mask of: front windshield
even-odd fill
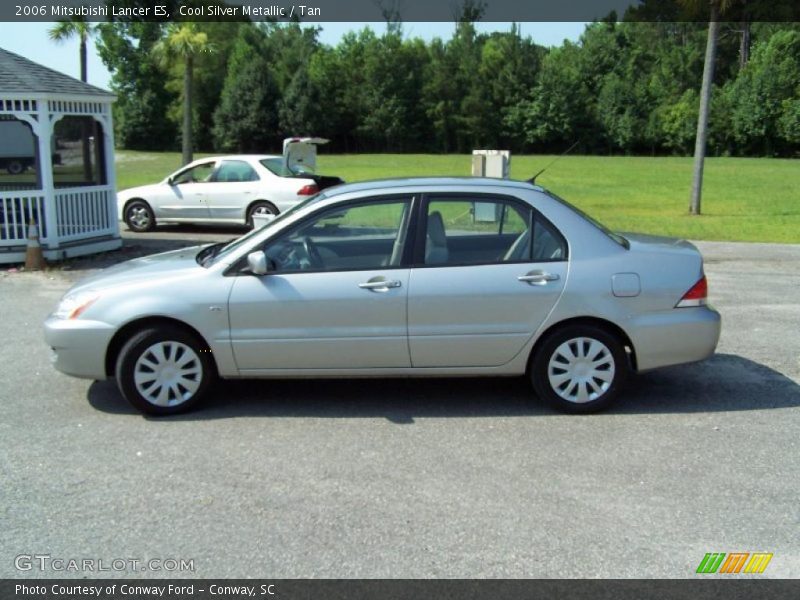
[[[271,228],[276,223],[283,221],[302,209],[319,200],[323,199],[325,195],[321,193],[310,197],[280,214],[266,225],[259,228],[255,228],[248,233],[220,247],[218,251],[203,257],[203,266],[209,266],[218,262],[225,256],[230,254],[247,243],[254,237],[262,232],[266,228]],[[205,249],[200,251],[205,252]]]
[[[272,158],[263,159],[259,162],[266,168],[274,174],[281,177],[287,177],[302,176],[308,174],[314,174],[314,171],[309,167],[305,165],[291,165],[287,166],[283,158],[276,157]]]

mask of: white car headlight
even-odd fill
[[[75,319],[89,307],[94,302],[100,297],[98,293],[90,290],[64,296],[53,314],[55,317],[65,319]]]

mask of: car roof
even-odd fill
[[[526,181],[521,181],[497,178],[475,177],[410,177],[408,178],[380,179],[356,182],[337,186],[331,190],[331,196],[347,193],[383,190],[394,188],[417,187],[430,187],[451,186],[473,188],[478,189],[492,187],[507,187],[517,189],[544,191],[544,188]]]
[[[248,154],[238,154],[236,155],[226,155],[210,156],[197,159],[190,164],[212,161],[225,160],[251,160],[274,159],[282,159],[282,156],[278,155]]]

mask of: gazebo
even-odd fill
[[[114,145],[111,106],[115,96],[109,92],[50,69],[0,48],[0,263],[24,262],[29,224],[35,221],[45,258],[55,260],[118,248],[122,245],[117,218],[114,166]]]

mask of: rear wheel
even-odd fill
[[[277,216],[279,213],[278,209],[271,203],[267,201],[257,201],[249,207],[246,219],[246,223],[249,228],[254,227],[253,215],[273,215]]]
[[[603,329],[592,325],[573,325],[555,331],[546,338],[533,358],[531,373],[532,381],[537,394],[559,410],[570,413],[588,413],[603,410],[613,402],[628,375],[627,357],[623,345],[615,336]]]
[[[16,175],[21,174],[25,170],[26,166],[22,161],[18,160],[13,160],[8,162],[6,168],[9,174]]]
[[[133,200],[126,205],[123,216],[125,222],[128,226],[130,230],[138,233],[143,232],[150,231],[155,228],[156,222],[154,214],[148,203],[143,200]]]
[[[142,412],[153,415],[169,415],[186,411],[201,401],[216,376],[215,368],[209,349],[193,335],[177,327],[167,326],[144,329],[130,339],[122,348],[116,366],[116,379],[123,396],[135,407]]]

